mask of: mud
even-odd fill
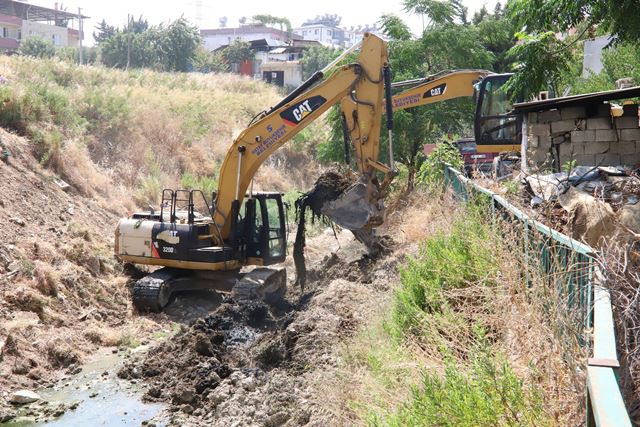
[[[362,317],[362,307],[370,303],[372,288],[387,287],[396,271],[394,258],[386,258],[373,262],[359,244],[350,236],[338,255],[327,256],[311,267],[308,273],[308,288],[304,293],[293,287],[283,299],[269,303],[236,301],[226,297],[216,311],[183,327],[174,337],[149,350],[147,354],[125,365],[118,374],[122,378],[127,378],[148,384],[144,399],[153,402],[167,402],[170,406],[169,425],[284,425],[325,424],[322,406],[312,403],[318,400],[313,388],[314,378],[325,366],[335,365],[336,361],[332,354],[337,342],[355,333]]]
[[[323,205],[328,202],[335,200],[355,181],[348,173],[344,173],[336,169],[332,169],[325,172],[318,178],[313,187],[309,192],[302,194],[300,198],[295,202],[296,212],[296,218],[298,225],[293,250],[293,257],[296,270],[296,284],[304,290],[306,282],[306,265],[304,255],[304,250],[306,243],[306,210],[310,209],[312,222],[319,220],[328,223],[328,219],[324,217],[321,212]]]

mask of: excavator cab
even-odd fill
[[[513,74],[498,74],[487,76],[477,83],[474,96],[476,100],[476,110],[474,126],[475,137],[478,153],[484,153],[493,152],[498,153],[519,151],[520,129],[518,116],[512,112],[512,104],[510,95],[506,89],[506,83]]]
[[[245,199],[244,216],[239,219],[237,228],[239,249],[252,264],[267,266],[283,262],[286,257],[286,227],[285,212],[281,193],[264,192],[255,194]]]

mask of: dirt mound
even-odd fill
[[[93,200],[83,197],[77,188],[65,184],[53,173],[43,168],[33,156],[31,142],[0,129],[1,149],[9,154],[0,159],[0,173],[2,180],[0,187],[0,222],[5,225],[0,228],[0,389],[28,388],[48,384],[53,372],[69,369],[81,362],[85,353],[110,340],[106,333],[123,324],[128,313],[128,295],[125,283],[119,279],[119,267],[112,256],[112,230],[119,214]]]

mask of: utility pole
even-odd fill
[[[130,65],[130,61],[131,41],[131,19],[129,13],[127,16],[127,62],[125,70],[126,68],[127,71]]]
[[[79,64],[83,66],[83,47],[82,43],[84,35],[83,30],[83,20],[80,6],[78,9],[79,31]]]

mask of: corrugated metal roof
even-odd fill
[[[576,106],[590,104],[597,104],[606,101],[640,97],[640,86],[636,86],[630,88],[615,90],[583,94],[573,96],[549,99],[545,100],[514,104],[513,108],[515,112],[522,113],[536,111],[542,111],[561,108],[562,107]]]

